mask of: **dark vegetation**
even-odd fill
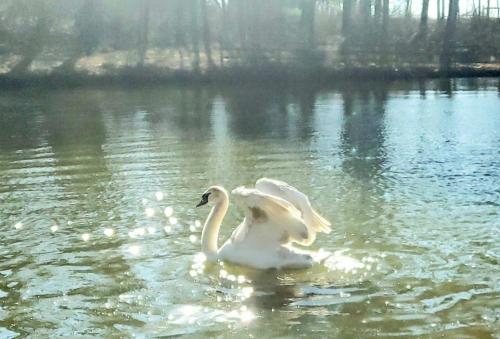
[[[460,8],[467,1],[451,0],[411,0],[129,0],[2,0],[0,4],[0,85],[20,85],[39,83],[77,85],[83,83],[134,83],[176,81],[292,80],[328,81],[333,78],[374,77],[392,78],[454,76],[496,76],[500,74],[500,9],[498,0],[474,1],[475,7]]]

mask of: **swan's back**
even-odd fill
[[[307,227],[300,215],[300,212],[289,202],[281,198],[264,193],[256,189],[251,189],[243,187],[238,187],[231,192],[231,195],[234,199],[235,203],[241,207],[245,213],[245,219],[243,224],[247,232],[257,232],[257,230],[262,230],[262,232],[268,232],[272,234],[278,232],[280,236],[277,240],[279,244],[285,244],[291,241],[305,241],[309,236]],[[262,234],[263,241],[267,238],[265,234]]]
[[[308,227],[309,235],[308,239],[300,243],[304,245],[310,245],[315,239],[317,232],[330,233],[330,222],[324,218],[317,212],[313,209],[307,196],[294,187],[285,182],[273,179],[265,178],[261,178],[256,183],[256,188],[260,191],[267,194],[278,197],[291,203],[296,209],[300,211],[302,217]]]

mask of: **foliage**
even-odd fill
[[[500,19],[486,16],[459,17],[453,32],[453,44],[443,44],[450,34],[445,32],[446,18],[436,20],[433,14],[419,21],[420,12],[412,16],[407,1],[369,0],[180,0],[3,0],[0,4],[0,55],[16,56],[21,60],[12,70],[17,72],[27,71],[34,60],[44,55],[57,56],[64,65],[74,68],[79,58],[117,51],[128,53],[127,65],[157,62],[148,58],[148,51],[167,55],[174,61],[167,63],[168,67],[180,69],[190,65],[196,69],[206,70],[216,67],[251,67],[268,64],[281,64],[302,67],[334,67],[345,65],[374,65],[395,67],[401,64],[423,64],[436,63],[445,46],[451,48],[450,62],[457,61],[467,63],[496,61],[500,56]]]

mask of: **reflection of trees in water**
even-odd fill
[[[358,91],[354,91],[350,88],[341,90],[344,102],[344,123],[341,137],[343,152],[345,156],[344,167],[345,171],[357,178],[370,180],[378,175],[385,160],[385,156],[384,143],[385,139],[384,132],[384,120],[385,106],[387,99],[387,88],[377,85],[372,88],[366,87],[360,87]]]
[[[445,93],[450,97],[452,96],[453,87],[453,83],[452,79],[448,78],[440,78],[438,81],[438,87],[439,91]]]
[[[300,117],[297,123],[298,134],[300,138],[304,140],[309,139],[314,131],[313,126],[314,115],[315,111],[314,110],[316,102],[317,93],[317,89],[312,86],[305,86],[299,88],[291,93],[297,98],[300,111]]]
[[[265,88],[249,86],[249,87],[230,89],[224,90],[224,97],[227,103],[227,109],[229,112],[229,124],[231,132],[238,138],[249,139],[260,137],[281,136],[286,135],[287,122],[286,110],[284,109],[285,93],[279,89],[270,90]],[[280,124],[275,123],[281,120]]]
[[[172,118],[177,127],[182,133],[195,139],[204,138],[210,138],[211,130],[211,111],[214,95],[214,94],[211,90],[203,89],[199,87],[187,90],[185,89],[180,91],[178,99],[172,102],[173,107]]]
[[[46,126],[48,133],[48,142],[56,152],[63,152],[68,150],[72,153],[79,153],[90,156],[96,160],[100,160],[103,158],[101,145],[105,143],[106,135],[101,111],[98,103],[85,92],[66,93],[64,92],[52,95],[46,98],[41,102],[42,108],[46,117]]]
[[[34,148],[38,146],[43,133],[40,128],[40,115],[36,107],[29,103],[24,96],[20,96],[8,92],[0,97],[0,150],[14,151],[16,150]]]
[[[152,130],[158,133],[171,133],[171,126],[175,129],[178,136],[192,140],[209,139],[211,136],[212,130],[211,112],[215,94],[214,90],[209,87],[197,87],[184,87],[155,89],[147,92],[147,96],[148,100],[143,100],[143,109],[148,113],[146,118],[149,123]]]
[[[379,212],[387,184],[383,176],[384,166],[386,161],[384,116],[387,97],[387,87],[380,83],[359,86],[359,83],[355,88],[345,87],[340,90],[344,101],[344,121],[341,136],[342,149],[344,156],[342,165],[343,171],[353,177],[359,187],[355,187],[354,192],[347,192],[351,194],[356,194],[349,199],[359,199],[358,204],[351,200],[349,204],[356,205],[360,209],[359,213],[372,217]]]
[[[227,103],[227,109],[229,113],[229,124],[231,132],[238,138],[249,139],[264,137],[281,138],[288,138],[293,137],[292,130],[295,130],[301,138],[306,138],[310,137],[312,130],[311,125],[311,121],[313,117],[316,94],[314,87],[309,86],[291,89],[284,89],[280,87],[267,87],[249,86],[247,87],[232,89],[224,89],[223,95]],[[297,120],[290,119],[290,109],[288,106],[290,103],[297,104],[299,116]],[[293,122],[293,126],[289,125]]]

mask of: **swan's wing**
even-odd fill
[[[331,225],[329,221],[324,218],[317,212],[313,209],[307,196],[292,186],[282,181],[266,178],[261,178],[256,183],[256,188],[260,191],[267,194],[278,197],[289,202],[302,213],[301,215],[307,226],[309,231],[309,238],[301,244],[310,245],[315,240],[315,236],[317,232],[331,233]]]
[[[252,227],[256,224],[267,224],[272,225],[273,229],[268,231],[272,233],[279,232],[279,239],[280,243],[287,243],[291,241],[302,242],[309,238],[308,229],[300,215],[300,212],[291,204],[287,201],[280,198],[263,193],[255,189],[248,189],[244,187],[239,187],[230,192],[236,204],[243,208],[245,215],[245,222],[246,232],[251,232]]]

